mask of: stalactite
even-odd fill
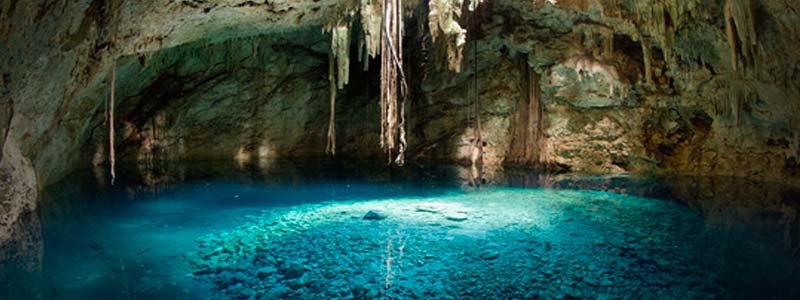
[[[642,35],[651,37],[657,42],[664,54],[664,60],[670,65],[674,64],[672,50],[675,46],[676,32],[684,23],[692,17],[703,13],[701,0],[665,0],[641,1],[635,1],[631,7]]]
[[[603,41],[604,49],[603,57],[607,60],[611,60],[613,56],[614,48],[614,33],[613,29],[607,29],[602,32],[603,37]]]
[[[645,83],[649,85],[653,84],[652,71],[652,61],[651,48],[650,42],[647,38],[642,38],[641,43],[642,52],[643,56],[644,70]]]
[[[360,0],[359,13],[361,20],[363,35],[359,42],[359,59],[363,62],[365,72],[368,68],[370,58],[376,58],[379,53],[380,55],[381,43],[382,13],[381,1],[376,0]]]
[[[739,73],[734,72],[732,73],[724,74],[720,79],[715,82],[715,87],[723,92],[723,96],[719,98],[713,99],[714,111],[717,115],[732,117],[735,121],[735,125],[740,125],[743,118],[744,110],[758,100],[758,89],[753,87],[758,84],[753,82],[753,79],[747,77]]]
[[[340,22],[336,24],[327,27],[323,30],[331,32],[331,42],[329,54],[329,72],[328,76],[330,87],[330,115],[327,135],[326,154],[336,155],[335,123],[335,115],[336,93],[337,88],[342,90],[349,82],[349,71],[350,39],[350,27],[348,23]]]
[[[115,172],[115,149],[114,134],[115,136],[114,127],[114,112],[116,73],[116,62],[112,67],[112,77],[111,81],[109,102],[108,109],[108,114],[109,150],[109,158],[110,168],[111,184],[114,185],[116,175]]]
[[[724,13],[726,32],[729,46],[731,50],[732,67],[734,71],[739,70],[739,64],[738,55],[742,56],[741,66],[746,66],[755,67],[757,64],[753,61],[756,57],[757,36],[755,29],[755,18],[753,9],[753,5],[750,0],[725,0]]]
[[[461,14],[463,0],[430,0],[429,5],[429,13],[428,18],[431,37],[436,49],[446,49],[445,54],[448,68],[456,72],[460,72],[461,68],[461,62],[463,58],[463,49],[466,42],[466,30],[462,28],[456,20]]]
[[[716,114],[722,116],[728,116],[733,118],[737,127],[742,122],[745,109],[753,104],[758,98],[757,83],[753,82],[752,75],[757,73],[757,38],[755,28],[755,16],[753,3],[749,0],[725,0],[723,11],[727,41],[730,51],[732,72],[725,73],[714,85],[723,92],[724,96],[713,100],[713,107]]]
[[[468,7],[469,11],[475,11],[478,7],[484,0],[470,0]]]

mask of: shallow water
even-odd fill
[[[638,179],[535,174],[527,171],[497,173],[475,180],[473,171],[455,167],[386,169],[314,164],[265,168],[210,165],[171,168],[159,172],[128,169],[113,188],[108,188],[103,178],[80,173],[44,192],[39,212],[26,218],[29,239],[9,248],[0,273],[0,299],[579,299],[799,299],[800,295],[800,232],[797,191],[778,185],[713,178]],[[364,219],[372,211],[380,220]]]

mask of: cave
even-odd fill
[[[87,0],[1,0],[0,5],[0,299],[239,299],[800,299],[800,3],[792,0]]]

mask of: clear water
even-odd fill
[[[477,180],[466,170],[455,167],[386,169],[316,164],[271,167],[267,169],[212,165],[171,167],[162,172],[127,170],[112,189],[89,173],[76,175],[44,192],[39,212],[27,218],[30,242],[8,249],[0,274],[0,299],[516,299],[800,299],[800,232],[797,191],[782,186],[711,178],[636,179],[534,174],[526,171],[508,172]],[[379,220],[364,219],[376,212]]]

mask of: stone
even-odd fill
[[[290,290],[287,286],[280,283],[275,283],[266,293],[267,299],[279,299],[283,297],[286,293],[290,291]]]
[[[367,212],[363,217],[364,220],[381,220],[386,219],[386,216],[385,215],[375,211],[371,210]]]
[[[427,213],[436,214],[439,212],[437,208],[430,206],[421,206],[416,208],[416,212],[422,212]]]
[[[606,287],[614,285],[614,282],[609,278],[604,278],[600,280],[600,286],[605,287]]]
[[[256,274],[258,278],[263,279],[276,272],[276,268],[270,266],[266,266],[259,269],[258,268],[257,274]]]
[[[498,258],[500,254],[498,251],[494,250],[488,250],[480,254],[480,257],[485,260],[494,260]]]
[[[239,293],[247,299],[249,299],[255,295],[255,291],[252,288],[248,287],[239,292]]]
[[[594,244],[599,247],[605,247],[606,245],[606,241],[604,239],[600,238],[599,238],[594,241]]]
[[[467,214],[459,212],[455,212],[453,213],[449,213],[444,217],[448,220],[458,222],[466,221],[468,218]]]
[[[298,263],[293,263],[291,264],[282,266],[278,271],[279,274],[283,275],[284,279],[291,279],[300,278],[305,272],[304,266]]]
[[[290,280],[287,282],[288,286],[295,290],[299,289],[303,287],[307,287],[317,281],[313,277],[307,273],[306,273],[301,276],[301,277],[294,280]]]
[[[375,299],[379,297],[380,293],[377,289],[373,287],[368,290],[365,295],[366,299]]]

